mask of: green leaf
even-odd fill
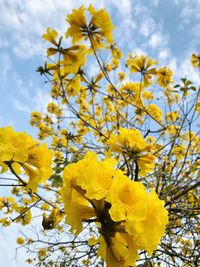
[[[52,186],[57,188],[62,186],[63,183],[62,178],[60,175],[54,174],[52,175],[51,175],[49,179],[52,180]]]

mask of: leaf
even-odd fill
[[[52,175],[51,175],[49,179],[52,180],[52,186],[57,188],[62,186],[63,183],[62,178],[60,175],[54,174]]]
[[[181,80],[184,84],[187,80],[186,78],[181,78]]]

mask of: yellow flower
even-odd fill
[[[157,73],[156,68],[151,66],[158,63],[155,60],[155,62],[150,58],[146,56],[142,55],[140,56],[131,56],[127,59],[126,64],[129,66],[131,74],[132,73],[141,73],[143,77],[144,81],[144,86],[148,86],[151,84],[153,75],[156,75]]]
[[[122,53],[119,49],[118,47],[114,46],[111,45],[112,56],[116,59],[121,59],[122,57]]]
[[[38,252],[38,257],[42,257],[42,258],[46,256],[47,254],[47,252],[45,248],[40,248]]]
[[[28,209],[22,206],[20,207],[19,207],[15,210],[19,213],[20,217],[19,215],[16,220],[17,224],[18,222],[22,224],[22,225],[26,225],[30,223],[32,219],[32,214],[30,209],[26,210]]]
[[[141,151],[145,148],[147,144],[145,140],[140,133],[141,132],[135,129],[128,129],[120,127],[119,130],[119,134],[117,135],[113,134],[110,139],[109,144],[110,142],[110,150],[114,152],[118,152],[131,151],[137,152]]]
[[[144,89],[144,85],[143,83],[135,82],[127,82],[120,87],[120,91],[124,98],[126,98],[129,102],[133,102],[133,104],[137,105],[139,107],[143,104],[141,97],[142,92]]]
[[[52,229],[57,227],[59,223],[62,219],[64,215],[64,213],[58,209],[56,208],[55,207],[47,217],[45,213],[43,215],[43,219],[42,224],[44,229]]]
[[[70,79],[70,80],[67,84],[65,88],[65,90],[67,94],[69,97],[74,96],[80,95],[79,94],[80,92],[83,87],[81,85],[81,79],[80,75],[76,75],[73,79]]]
[[[67,215],[66,218],[66,223],[70,225],[71,226],[71,230],[74,234],[78,235],[82,230],[82,221],[86,220],[90,218],[95,217],[95,210],[92,208],[90,203],[78,192],[74,189],[72,189],[71,192],[71,196],[70,200],[65,194],[64,190],[62,191],[63,193],[63,198],[65,206],[65,211]]]
[[[157,82],[160,86],[165,88],[166,87],[170,85],[172,82],[173,84],[173,78],[172,80],[173,74],[173,73],[171,69],[166,67],[161,67],[157,72]]]
[[[106,198],[107,201],[111,203],[111,207],[109,211],[112,220],[116,221],[131,220],[131,219],[136,221],[144,219],[146,215],[146,205],[147,193],[144,187],[141,183],[131,181],[126,175],[125,177],[122,173],[118,173],[114,176],[112,185],[110,190]]]
[[[55,103],[51,102],[52,103],[49,103],[47,107],[47,111],[52,114],[55,114],[57,116],[61,116],[62,112],[61,110]]]
[[[0,128],[0,166],[4,167],[0,172],[7,171],[6,165],[7,165],[7,162],[12,165],[13,168],[19,175],[21,166],[29,177],[29,180],[27,184],[28,187],[35,191],[37,190],[37,187],[40,182],[45,182],[47,178],[51,175],[52,171],[51,167],[53,154],[50,150],[49,151],[46,144],[40,145],[28,135],[25,133],[20,133],[16,132],[11,127],[7,127],[3,128]]]
[[[126,76],[124,72],[118,72],[118,79],[119,81],[123,81],[124,80]]]
[[[140,221],[135,224],[134,221],[127,221],[126,225],[126,229],[128,233],[134,237],[135,243],[137,247],[140,247],[140,249],[144,249],[150,254],[152,254],[153,250],[155,250],[160,242],[160,238],[163,236],[166,226],[168,222],[168,213],[164,206],[164,201],[160,200],[157,195],[155,191],[155,189],[154,188],[148,196],[147,201],[147,211],[145,219]]]
[[[150,173],[154,167],[154,162],[155,158],[153,155],[149,154],[148,144],[147,143],[138,130],[134,129],[127,129],[120,127],[118,135],[112,134],[109,141],[110,145],[110,151],[121,153],[122,152],[127,154],[138,163],[139,169],[139,175],[144,176],[142,175],[146,175],[149,171]]]
[[[66,223],[71,225],[71,231],[77,235],[82,231],[83,223],[91,219],[95,221],[99,231],[100,236],[95,242],[94,238],[88,241],[89,245],[99,244],[98,255],[104,259],[108,267],[115,266],[135,266],[135,263],[138,258],[138,250],[146,249],[150,253],[156,248],[164,232],[167,220],[167,211],[165,210],[163,201],[159,200],[154,190],[148,195],[142,183],[132,181],[121,171],[114,168],[116,161],[109,158],[99,162],[96,153],[88,152],[84,158],[76,163],[68,165],[64,170],[62,194],[66,215]],[[146,159],[141,159],[144,165],[149,165],[150,157]],[[151,225],[153,223],[153,236],[150,235]],[[146,166],[141,168],[147,168]]]
[[[88,9],[92,17],[90,22],[95,30],[94,31],[92,34],[94,37],[95,39],[96,35],[98,36],[105,37],[108,43],[112,45],[113,41],[112,31],[114,27],[112,24],[112,22],[109,15],[104,8],[97,11],[94,8],[91,3]]]
[[[158,109],[158,106],[152,103],[146,107],[147,112],[156,120],[158,121],[162,121],[162,111],[159,107]]]
[[[49,28],[48,26],[47,31],[46,33],[42,35],[42,38],[50,42],[56,46],[58,45],[55,39],[57,38],[58,34],[56,30],[51,30],[50,26]]]
[[[92,200],[93,199],[99,200],[105,197],[111,185],[112,181],[112,176],[117,172],[113,165],[116,165],[116,161],[113,159],[107,159],[103,161],[98,161],[96,154],[91,152],[87,152],[86,157],[75,164],[71,164],[66,167],[63,174],[63,180],[65,189],[63,191],[67,198],[71,198],[71,189],[74,188],[81,193],[84,189],[84,196]]]
[[[194,68],[200,68],[200,55],[196,54],[193,53],[191,57],[191,63]]]
[[[174,111],[175,112],[170,112],[166,114],[166,120],[169,122],[174,122],[179,119],[180,115],[179,116],[178,112]]]
[[[103,161],[97,161],[97,156],[95,153],[89,152],[86,155],[85,159],[90,163],[86,165],[85,165],[83,169],[79,169],[79,176],[77,180],[77,182],[81,187],[82,189],[86,190],[86,192],[85,196],[90,199],[94,199],[99,200],[105,197],[112,184],[112,178],[116,171],[114,167],[115,164],[116,166],[116,160],[109,158]]]
[[[16,241],[18,243],[16,244],[23,245],[25,242],[24,238],[20,237],[18,237]]]
[[[2,224],[2,226],[6,227],[10,225],[11,223],[12,222],[7,219],[9,218],[1,218],[0,220],[0,224]]]
[[[40,112],[31,112],[31,118],[30,123],[32,126],[36,126],[40,124],[41,122],[42,116]]]
[[[178,159],[183,159],[185,157],[186,149],[187,147],[183,145],[175,145],[172,151],[172,155],[173,153],[177,158]]]
[[[27,186],[33,190],[33,191],[37,191],[37,188],[40,183],[43,183],[51,176],[52,172],[52,168],[51,168],[53,152],[48,149],[46,144],[42,144],[44,145],[36,146],[30,148],[27,161],[22,165],[24,169],[29,176],[29,180]]]
[[[50,207],[49,204],[45,203],[43,203],[40,208],[43,210],[49,210]]]
[[[77,73],[80,67],[84,66],[86,63],[86,56],[87,52],[86,47],[85,45],[75,45],[77,46],[73,46],[67,49],[63,49],[61,52],[63,57],[63,61],[60,62],[62,67],[62,64],[65,71],[65,72],[70,73]]]
[[[200,101],[198,102],[197,102],[195,110],[199,112],[200,110]]]
[[[68,22],[70,26],[67,31],[66,34],[66,38],[71,37],[72,39],[73,44],[75,44],[80,41],[84,38],[86,40],[89,38],[95,48],[98,48],[103,47],[103,39],[105,38],[107,42],[111,44],[113,41],[112,33],[113,27],[109,14],[104,10],[106,9],[95,10],[93,6],[91,4],[87,10],[89,11],[91,17],[89,23],[87,23],[85,13],[86,9],[82,6],[78,9],[73,9],[72,13],[67,16],[67,22]]]
[[[152,92],[150,91],[145,91],[142,93],[142,97],[145,99],[149,100],[153,100],[154,98],[154,96]]]
[[[155,162],[154,164],[155,156],[148,154],[144,155],[140,155],[137,159],[137,162],[139,166],[139,174],[140,176],[144,176],[148,173],[152,171],[154,168]]]
[[[26,161],[28,157],[28,152],[29,148],[37,144],[37,142],[33,140],[30,136],[25,133],[20,133],[14,132],[13,128],[11,127],[3,127],[5,128],[0,128],[0,161],[4,162],[7,161],[14,161],[22,163]]]
[[[73,42],[74,44],[77,42],[81,41],[83,37],[83,31],[87,24],[85,14],[84,15],[85,10],[84,6],[81,6],[81,7],[77,9],[73,9],[71,14],[67,15],[67,17],[66,19],[70,26],[67,31],[66,34],[66,38],[71,37],[73,38]]]
[[[135,263],[138,258],[139,260],[139,256],[137,252],[137,249],[131,236],[127,234],[120,233],[116,233],[111,239],[109,244],[107,243],[103,237],[101,237],[97,240],[99,244],[97,255],[101,257],[106,261],[106,265],[107,267],[111,267],[115,266],[116,267],[120,267],[135,266]]]

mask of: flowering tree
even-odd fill
[[[197,122],[200,109],[199,88],[190,80],[183,78],[180,83],[174,81],[172,70],[165,66],[158,66],[158,62],[144,55],[131,54],[125,57],[113,41],[112,31],[113,27],[109,14],[103,9],[97,10],[91,4],[88,8],[82,6],[67,16],[68,29],[65,36],[60,36],[56,30],[48,28],[43,37],[49,44],[47,51],[47,60],[43,67],[39,67],[38,71],[50,85],[52,102],[47,104],[47,114],[41,114],[36,111],[31,114],[31,125],[38,128],[38,140],[46,139],[49,146],[34,140],[27,133],[16,132],[10,127],[0,128],[0,159],[1,173],[9,172],[4,181],[13,181],[11,193],[12,197],[0,197],[1,223],[4,227],[16,222],[25,225],[35,221],[40,225],[30,237],[25,233],[17,239],[18,245],[26,248],[31,253],[26,262],[41,266],[188,266],[198,266],[199,248],[197,215],[199,211],[197,188],[199,184],[200,141]],[[200,56],[193,54],[191,60],[193,67],[200,69]]]

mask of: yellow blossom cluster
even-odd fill
[[[157,82],[160,86],[165,88],[166,87],[170,85],[172,82],[173,84],[173,78],[172,80],[173,74],[173,73],[171,69],[166,67],[161,67],[157,72]]]
[[[157,74],[157,70],[156,69],[153,65],[157,64],[157,61],[154,62],[152,59],[146,56],[142,55],[136,55],[134,56],[130,56],[126,61],[126,63],[129,68],[131,73],[141,73],[142,76],[144,80],[144,86],[149,86],[152,82],[152,77]]]
[[[39,184],[46,181],[52,173],[51,165],[53,152],[48,149],[46,144],[39,145],[37,141],[33,140],[31,136],[23,132],[15,132],[12,127],[5,127],[0,129],[0,161],[1,173],[7,171],[9,168],[17,174],[20,174],[23,169],[29,178],[27,183],[27,187],[36,192]]]
[[[164,202],[159,199],[154,189],[149,194],[142,183],[132,181],[120,170],[115,168],[117,161],[111,158],[99,161],[97,155],[92,152],[87,152],[86,156],[81,160],[76,163],[69,165],[64,169],[62,195],[65,206],[66,218],[66,222],[71,226],[71,230],[77,234],[82,231],[82,224],[91,220],[96,223],[99,230],[99,238],[96,240],[89,240],[89,243],[99,243],[98,255],[102,257],[106,262],[108,267],[119,266],[135,266],[135,262],[138,257],[138,250],[144,249],[150,254],[156,249],[164,232],[168,219],[168,215],[167,211],[164,207]],[[139,144],[140,148],[146,144]]]
[[[199,209],[197,191],[199,172],[199,164],[200,138],[193,123],[197,121],[196,115],[200,114],[199,89],[188,79],[182,78],[180,84],[174,84],[172,70],[166,66],[158,66],[158,62],[147,56],[133,53],[123,59],[123,54],[114,41],[112,31],[114,27],[108,13],[102,8],[97,10],[92,5],[75,9],[66,17],[68,27],[63,37],[54,29],[48,27],[42,38],[48,42],[47,59],[43,67],[39,67],[37,71],[45,77],[45,82],[49,83],[51,99],[47,106],[45,115],[35,111],[31,113],[30,124],[38,129],[38,138],[42,140],[47,138],[53,154],[45,144],[41,145],[25,133],[17,133],[10,127],[0,128],[0,172],[11,171],[15,176],[13,185],[5,183],[6,186],[12,186],[12,197],[0,197],[0,212],[6,216],[0,219],[0,225],[7,226],[14,222],[26,225],[33,221],[32,209],[36,208],[41,211],[41,224],[46,233],[54,229],[61,239],[61,233],[65,234],[64,214],[66,217],[66,223],[72,227],[67,242],[56,248],[49,243],[43,248],[31,239],[25,240],[20,236],[17,240],[18,245],[33,245],[39,263],[48,265],[54,251],[62,253],[70,266],[75,263],[86,266],[93,266],[95,261],[101,261],[98,256],[105,260],[108,267],[114,266],[121,267],[135,266],[135,262],[146,258],[149,264],[153,266],[163,261],[173,265],[175,257],[182,253],[177,262],[183,265],[187,262],[195,262],[197,244],[194,239],[190,245],[179,240],[185,246],[175,248],[176,234],[186,235],[190,232],[188,239],[196,236],[198,227],[196,214]],[[162,255],[158,250],[152,255],[153,251],[157,249],[168,221],[168,208],[170,225],[166,230],[166,237],[161,243]],[[200,69],[200,57],[197,53],[192,55],[191,62],[194,68]],[[175,253],[172,259],[168,251]],[[194,226],[189,229],[191,221]],[[48,180],[48,184],[40,185]],[[169,240],[173,240],[170,248]],[[102,156],[99,161],[97,154]],[[31,258],[26,261],[32,263]],[[82,257],[78,258],[81,252]]]
[[[95,48],[103,47],[104,46],[103,41],[104,37],[108,43],[112,44],[113,40],[112,34],[113,26],[109,15],[106,11],[105,9],[95,10],[95,8],[91,4],[87,10],[83,5],[78,9],[73,9],[72,13],[67,16],[67,22],[69,23],[69,27],[66,33],[66,38],[71,37],[74,44],[84,39],[86,40],[89,38],[92,44]],[[90,20],[88,23],[87,21],[85,12],[87,11],[89,11],[88,12],[90,16]]]
[[[127,155],[132,159],[136,161],[139,166],[139,175],[144,175],[153,170],[154,166],[154,164],[155,156],[150,153],[149,151],[151,147],[145,140],[142,136],[140,131],[135,129],[128,129],[120,127],[118,131],[118,135],[114,134],[112,134],[108,142],[110,145],[110,151],[112,152],[123,153]]]

